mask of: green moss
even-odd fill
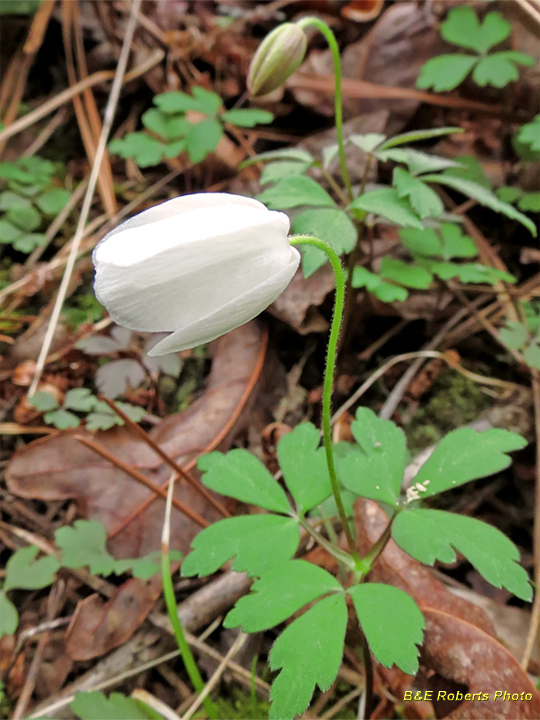
[[[407,429],[408,445],[413,455],[417,452],[438,441],[448,432],[472,421],[484,410],[491,405],[490,399],[482,390],[480,386],[455,371],[448,369],[441,374],[432,387],[428,400],[417,412]]]
[[[216,703],[220,720],[267,720],[270,706],[270,702],[257,696],[253,697],[250,693],[244,691],[236,687],[232,687],[229,698],[217,698]]]

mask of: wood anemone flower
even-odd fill
[[[136,215],[106,235],[94,249],[92,257],[95,268],[94,290],[97,298],[106,308],[116,323],[135,331],[171,333],[153,347],[149,355],[159,355],[184,350],[210,341],[253,319],[276,299],[290,282],[299,265],[300,253],[288,243],[289,219],[284,213],[269,210],[260,202],[251,198],[223,193],[200,193],[172,199]]]

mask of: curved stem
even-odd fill
[[[345,277],[339,256],[329,244],[317,238],[309,236],[293,236],[290,240],[291,245],[311,245],[325,252],[331,262],[335,276],[336,286],[334,309],[327,351],[323,390],[322,425],[325,450],[332,489],[338,512],[347,540],[351,554],[357,563],[360,562],[343,503],[336,472],[331,433],[331,400],[336,361],[336,354],[340,328],[343,312],[345,293]]]
[[[334,67],[335,83],[334,97],[335,103],[335,119],[339,158],[340,170],[350,201],[352,201],[354,197],[349,174],[346,162],[343,132],[342,91],[342,79],[341,60],[339,52],[339,48],[334,34],[328,25],[318,17],[309,16],[299,20],[296,24],[302,28],[309,26],[314,26],[324,35],[332,54]]]

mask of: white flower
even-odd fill
[[[261,203],[251,198],[221,193],[201,193],[173,199],[151,208],[128,220],[106,235],[96,247],[92,257],[96,271],[94,285],[96,297],[106,308],[115,322],[132,330],[171,333],[152,348],[149,355],[159,355],[191,348],[214,339],[254,318],[277,298],[291,280],[299,264],[300,254],[288,241],[289,219],[285,214],[269,210]]]

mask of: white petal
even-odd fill
[[[148,353],[151,357],[192,348],[210,341],[230,331],[254,318],[274,301],[288,285],[297,270],[300,260],[300,253],[293,247],[289,262],[275,274],[264,282],[240,295],[236,295],[230,302],[196,321],[177,330],[155,345]]]
[[[293,251],[287,237],[289,222],[284,214],[267,211],[263,213],[249,209],[249,225],[238,228],[238,215],[246,222],[246,207],[240,212],[235,208],[231,208],[235,219],[231,229],[231,218],[228,209],[222,207],[216,216],[226,215],[223,224],[230,233],[219,236],[207,235],[175,247],[130,266],[102,262],[98,254],[96,265],[95,292],[99,301],[105,305],[116,322],[129,328],[144,331],[173,331],[211,313],[231,301],[239,295],[261,284],[289,263]],[[149,231],[162,230],[170,221],[157,223],[152,227],[141,228],[146,246],[155,246],[148,238]],[[205,218],[199,218],[205,234],[209,232]],[[131,230],[125,233],[126,238],[139,231]],[[199,210],[188,215],[200,215]]]

